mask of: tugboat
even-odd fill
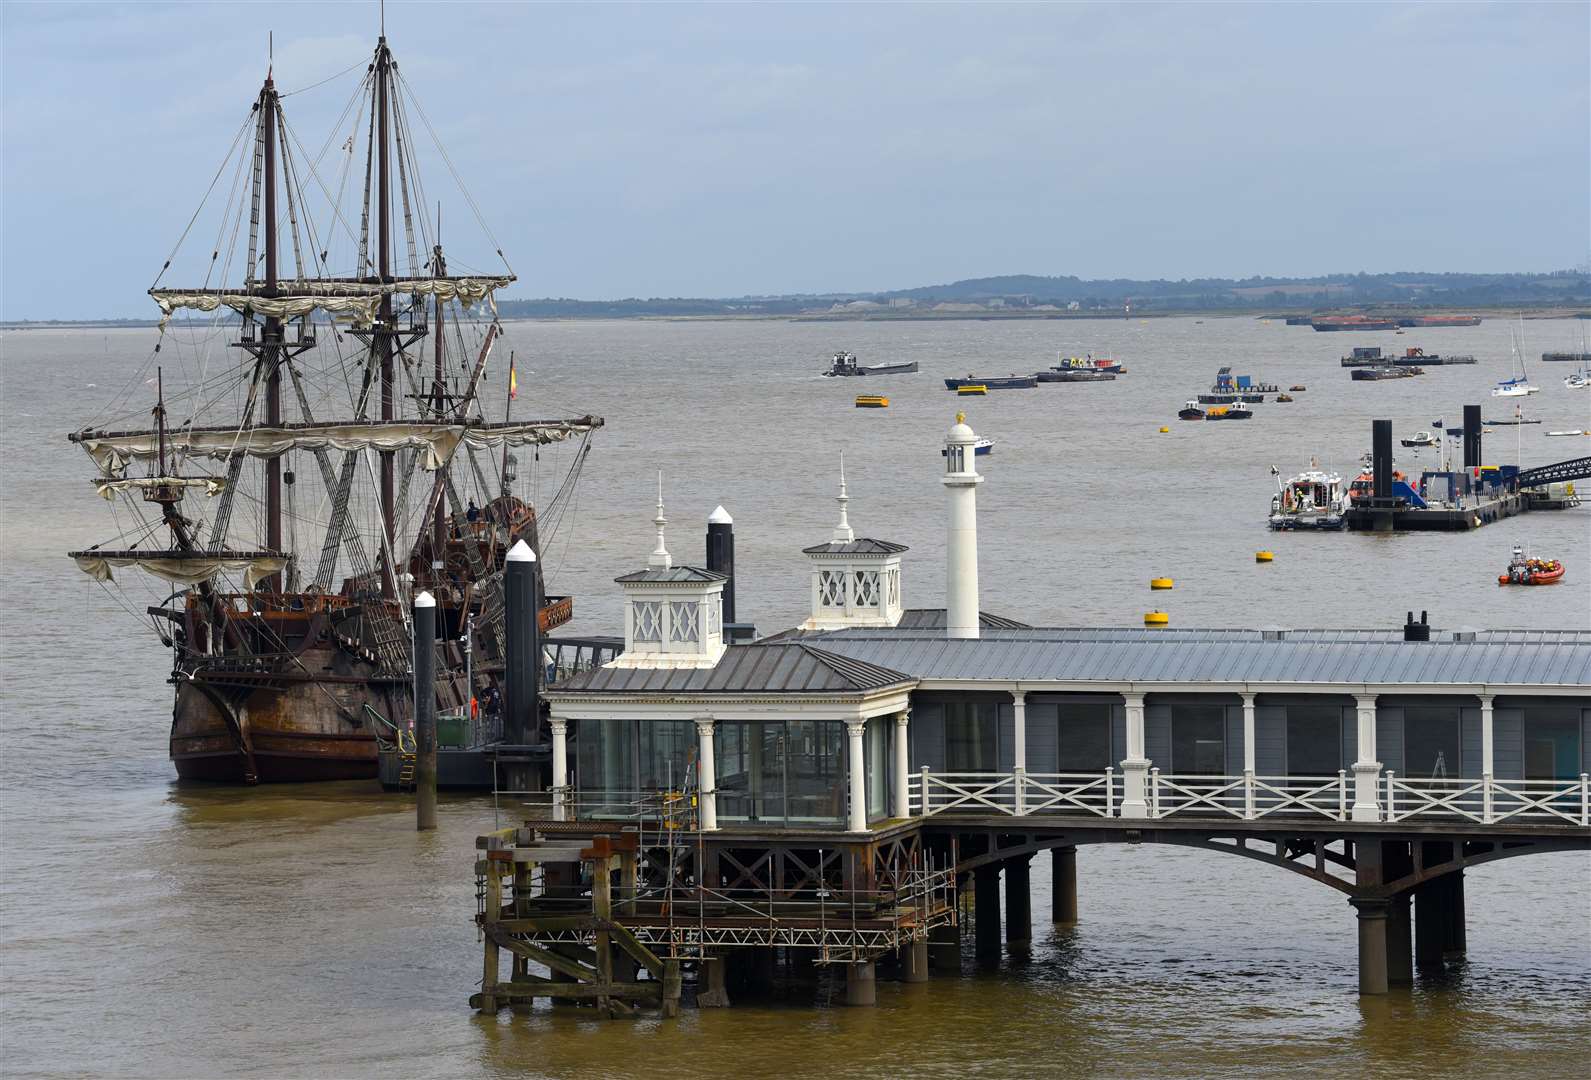
[[[1057,371],[1097,371],[1117,374],[1126,372],[1124,366],[1110,358],[1095,358],[1090,354],[1082,358],[1074,357],[1060,357],[1058,365],[1052,365],[1050,370]]]
[[[1268,525],[1273,530],[1341,530],[1345,523],[1344,513],[1348,502],[1341,475],[1320,471],[1312,460],[1311,468],[1284,481],[1280,481],[1278,468],[1272,466],[1272,474],[1278,477],[1278,493],[1273,496]]]
[[[823,373],[825,377],[847,377],[915,373],[920,369],[916,361],[905,363],[860,366],[854,353],[842,351],[835,353],[829,370]]]
[[[1199,407],[1198,402],[1190,400],[1178,413],[1178,419],[1186,421],[1203,421],[1206,417],[1205,411]]]
[[[1521,546],[1517,545],[1513,549],[1512,557],[1506,572],[1498,577],[1498,585],[1522,585],[1533,586],[1554,584],[1561,580],[1565,572],[1563,564],[1557,559],[1545,560],[1526,557]]]
[[[1252,418],[1254,412],[1245,404],[1240,402],[1225,406],[1221,406],[1208,410],[1205,415],[1206,421],[1221,420],[1239,420]]]
[[[1308,389],[1304,384],[1296,384],[1289,387],[1289,392],[1295,393],[1304,392]]]
[[[1039,383],[1036,375],[1021,376],[1014,374],[1004,377],[982,377],[969,374],[964,378],[948,378],[944,380],[947,390],[955,391],[964,387],[981,386],[988,390],[1035,388]]]
[[[1439,440],[1429,431],[1421,430],[1412,437],[1400,440],[1402,446],[1411,448],[1430,447],[1439,445]]]
[[[1281,393],[1274,399],[1278,403],[1291,403],[1296,399],[1289,393]]]

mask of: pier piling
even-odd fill
[[[1412,949],[1412,928],[1411,895],[1406,892],[1392,898],[1389,905],[1387,926],[1388,978],[1389,986],[1413,984]]]
[[[927,946],[927,960],[930,970],[955,972],[960,970],[960,927],[955,924],[947,924],[930,928]]]
[[[977,868],[974,872],[974,909],[975,951],[979,961],[998,960],[1001,954],[1000,864],[989,864]]]
[[[523,748],[534,742],[538,726],[540,659],[536,555],[522,539],[507,553],[504,580],[506,654],[505,659],[503,709],[503,741],[508,746]],[[529,762],[515,761],[504,765],[504,779],[509,790],[523,792],[539,789],[538,777]],[[554,792],[555,799],[563,793]]]
[[[1076,846],[1051,849],[1053,922],[1061,926],[1075,926],[1078,920],[1076,881]]]
[[[876,978],[874,961],[846,965],[846,980],[845,1001],[848,1006],[876,1006]]]
[[[927,939],[919,939],[906,947],[901,953],[900,966],[901,980],[906,983],[923,983],[929,981],[929,943]]]
[[[1381,995],[1388,993],[1388,917],[1389,901],[1382,898],[1366,898],[1356,897],[1349,900],[1356,910],[1358,930],[1359,989],[1360,995]]]
[[[417,788],[416,813],[417,832],[437,829],[437,746],[435,672],[436,650],[436,609],[434,596],[423,590],[413,598],[413,631],[414,705]]]
[[[1439,879],[1446,889],[1446,917],[1443,954],[1445,959],[1461,959],[1467,951],[1467,942],[1464,891],[1464,871],[1457,870]]]
[[[1005,863],[1005,915],[1007,944],[1016,949],[1024,950],[1031,944],[1032,932],[1030,874],[1030,855],[1008,859]]]
[[[1414,890],[1415,902],[1415,916],[1414,937],[1416,966],[1424,973],[1440,973],[1443,967],[1443,957],[1448,934],[1447,887],[1445,878],[1438,878],[1428,882]]]
[[[696,998],[697,1008],[727,1008],[732,1003],[727,989],[727,964],[725,955],[721,953],[704,958],[698,969],[698,985]]]

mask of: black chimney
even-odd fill
[[[1392,421],[1379,419],[1373,421],[1372,463],[1373,467],[1373,498],[1378,502],[1391,498],[1392,492]]]
[[[1465,405],[1463,412],[1463,463],[1465,469],[1473,469],[1482,465],[1482,430],[1481,407],[1477,405]]]
[[[722,506],[718,506],[709,517],[706,536],[706,569],[727,575],[722,595],[722,622],[727,625],[736,623],[735,599],[733,519]]]
[[[1404,629],[1404,641],[1430,641],[1430,631],[1427,612],[1422,610],[1420,620],[1415,622],[1412,611],[1408,612],[1407,619]]]

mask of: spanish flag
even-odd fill
[[[512,360],[511,359],[509,377],[509,399],[517,399],[517,374]]]

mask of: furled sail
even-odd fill
[[[99,477],[94,479],[97,493],[106,500],[113,500],[116,492],[139,489],[204,488],[207,496],[213,497],[220,494],[226,487],[226,479],[219,477],[145,477],[118,479]]]
[[[250,311],[258,315],[287,319],[307,315],[317,310],[349,318],[356,328],[369,328],[373,323],[383,295],[433,296],[445,302],[456,300],[467,308],[486,300],[496,314],[493,292],[515,281],[511,276],[408,278],[386,283],[324,280],[283,282],[270,298],[248,290],[201,290],[152,289],[150,294],[162,311],[160,326],[163,330],[176,310],[184,307],[209,313],[224,305],[240,313]]]
[[[144,551],[128,550],[110,551],[88,550],[69,553],[81,570],[99,582],[113,582],[112,568],[135,567],[177,585],[192,586],[211,579],[222,573],[242,574],[245,588],[251,591],[258,582],[285,569],[289,560],[283,555],[267,552],[196,551]]]
[[[569,420],[463,424],[405,421],[301,424],[277,426],[190,428],[165,433],[166,451],[225,460],[239,454],[260,458],[276,458],[291,450],[418,450],[424,469],[435,470],[446,464],[462,444],[477,449],[561,442],[601,427],[602,419],[590,416]],[[161,438],[159,431],[82,432],[71,435],[93,459],[105,478],[118,478],[132,461],[153,459],[160,454]]]

